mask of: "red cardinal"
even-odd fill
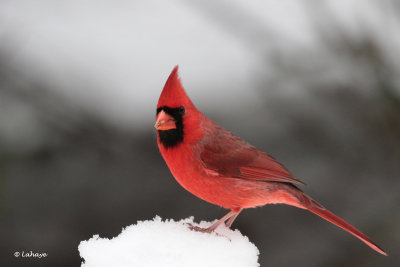
[[[159,149],[171,172],[180,185],[193,194],[206,201],[230,210],[231,211],[207,229],[192,226],[192,229],[205,232],[210,232],[226,221],[226,225],[230,227],[237,216],[243,209],[272,204],[281,203],[308,210],[354,235],[373,249],[383,255],[387,255],[378,245],[357,229],[325,208],[300,190],[293,184],[305,184],[295,178],[279,163],[273,158],[234,135],[201,113],[194,105],[185,92],[178,76],[178,66],[176,66],[170,75],[159,98],[155,127],[157,131]]]

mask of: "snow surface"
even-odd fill
[[[93,267],[112,266],[116,267],[131,266],[172,266],[176,267],[183,266],[216,266],[220,267],[227,266],[231,267],[238,266],[242,267],[259,266],[258,261],[259,252],[256,246],[251,242],[237,230],[232,230],[222,225],[215,232],[210,234],[193,231],[188,228],[187,223],[203,227],[207,227],[213,223],[209,222],[201,222],[198,224],[193,222],[193,217],[182,220],[177,222],[172,220],[163,221],[159,216],[150,221],[140,221],[135,225],[127,226],[118,236],[111,239],[105,238],[100,238],[99,235],[94,235],[91,239],[81,242],[78,249],[83,260],[82,267]]]

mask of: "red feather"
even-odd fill
[[[226,220],[229,227],[242,209],[270,204],[281,203],[298,207],[312,212],[351,233],[372,248],[383,255],[388,255],[366,236],[354,227],[329,211],[313,200],[292,184],[304,184],[292,176],[287,169],[277,162],[274,158],[252,146],[223,128],[202,114],[193,104],[184,90],[177,73],[179,68],[175,67],[168,79],[161,94],[157,106],[158,110],[164,109],[169,115],[158,116],[155,128],[159,127],[158,134],[158,145],[161,153],[175,179],[187,190],[204,200],[231,210],[226,216],[207,229],[193,228],[193,229],[209,232],[213,230]],[[169,132],[163,132],[161,125],[167,120],[170,125],[175,123],[176,127],[167,127]],[[162,142],[171,142],[167,144]]]
[[[296,179],[280,164],[273,158],[267,154],[257,149],[233,134],[219,126],[214,122],[204,116],[202,123],[203,127],[209,130],[204,133],[201,143],[204,144],[200,157],[206,168],[215,172],[220,176],[227,177],[232,177],[250,180],[285,182],[304,184],[304,183]]]

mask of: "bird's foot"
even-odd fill
[[[190,230],[193,230],[199,232],[207,233],[211,233],[214,229],[210,227],[206,228],[198,227],[200,226],[195,226],[190,223],[187,223],[187,226],[188,224]]]
[[[196,226],[193,225],[189,223],[187,223],[189,227],[189,229],[200,232],[206,233],[210,233],[214,231],[219,225],[223,223],[227,220],[226,225],[229,229],[235,219],[238,215],[240,213],[241,209],[237,211],[235,211],[231,210],[230,212],[223,217],[207,228],[203,228]]]

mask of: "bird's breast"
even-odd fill
[[[246,181],[236,178],[220,176],[217,172],[208,169],[204,167],[197,151],[202,151],[191,147],[186,147],[182,146],[177,148],[162,150],[160,151],[174,177],[181,186],[196,196],[208,202],[230,209],[244,208],[265,205],[267,201],[266,196],[271,193],[268,189],[268,184],[264,182],[252,181]]]

